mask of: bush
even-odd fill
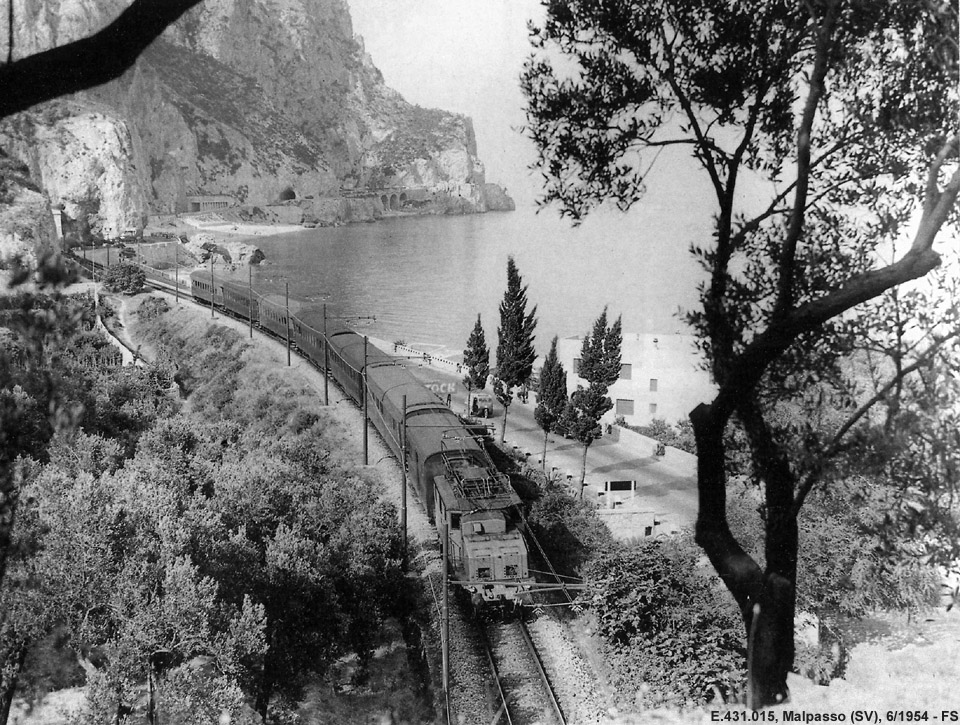
[[[615,545],[609,530],[597,515],[594,506],[589,503],[571,496],[558,485],[548,485],[530,508],[529,521],[531,528],[558,572],[568,576],[580,576],[588,562],[599,552]]]
[[[646,539],[634,545],[615,550],[599,559],[588,571],[592,594],[591,602],[618,690],[633,695],[639,682],[645,684],[639,696],[645,706],[695,706],[711,701],[719,695],[728,700],[735,698],[742,688],[745,672],[744,628],[739,610],[717,579],[701,573],[698,550],[689,535],[673,538]]]
[[[145,274],[137,265],[121,263],[109,268],[104,279],[105,286],[110,292],[134,295],[142,291],[145,281]]]

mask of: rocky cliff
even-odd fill
[[[315,203],[322,199],[350,198],[352,206],[369,208],[370,216],[404,208],[390,199],[454,198],[463,211],[487,210],[485,180],[469,118],[410,105],[388,87],[353,32],[346,0],[207,0],[174,26],[143,55],[135,68],[113,83],[0,122],[0,146],[24,162],[55,204],[73,219],[87,215],[108,237],[137,222],[146,214],[190,210],[202,195],[226,195],[238,203],[261,205],[285,199],[310,199],[315,208],[342,208],[342,203]],[[14,0],[17,55],[21,56],[83,37],[107,23],[125,7],[125,0]]]
[[[34,266],[39,255],[54,248],[56,234],[49,204],[37,183],[31,178],[29,170],[24,164],[10,157],[0,148],[0,260],[6,260],[17,255],[30,266]]]

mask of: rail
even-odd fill
[[[489,640],[482,626],[479,626],[480,638],[491,672],[494,684],[497,690],[498,702],[494,703],[497,709],[489,725],[496,725],[503,722],[505,717],[506,725],[513,725],[513,719],[502,684],[498,668],[495,661]]]
[[[538,650],[524,622],[520,619],[515,622],[520,634],[520,638],[531,660],[537,681],[541,684],[544,698],[558,725],[566,725],[566,718],[558,701]],[[490,721],[491,725],[504,722],[508,725],[512,725],[516,720],[519,713],[511,712],[508,694],[504,689],[504,679],[501,675],[490,639],[482,623],[477,622],[481,642],[490,667],[498,698],[494,705],[496,711]],[[543,722],[539,717],[536,722]]]
[[[538,651],[526,625],[521,619],[518,623],[524,640],[535,663],[539,675],[544,684],[555,715],[561,725],[566,725],[566,720],[562,710],[551,685],[549,679]]]

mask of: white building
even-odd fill
[[[674,425],[678,420],[687,419],[690,412],[698,403],[711,401],[717,391],[710,375],[701,365],[703,358],[695,346],[695,336],[683,334],[624,334],[621,349],[622,366],[620,379],[610,388],[609,396],[614,402],[614,408],[601,420],[605,424],[614,422],[615,418],[622,416],[630,425],[648,425],[655,417]],[[578,385],[586,387],[587,383],[576,375],[579,365],[582,337],[572,337],[558,340],[558,356],[567,374],[568,393],[574,391]]]

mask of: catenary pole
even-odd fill
[[[329,377],[328,369],[329,365],[328,342],[327,333],[327,311],[326,302],[323,305],[323,344],[324,362],[323,366],[324,380],[324,405],[329,405],[329,400],[328,389],[329,385],[328,381]]]
[[[213,261],[213,255],[211,252],[210,261],[211,289],[210,292],[210,304],[211,318],[215,317],[214,316],[214,308],[215,286],[214,280]]]
[[[174,242],[175,256],[175,294],[176,304],[180,305],[179,288],[179,247],[180,243],[179,238]]]
[[[367,373],[368,347],[368,338],[365,334],[364,339],[364,358],[362,379],[363,387],[363,416],[364,420],[363,440],[364,466],[369,465],[368,442],[368,396]]]
[[[248,264],[248,310],[249,336],[251,340],[253,336],[252,301],[252,266]]]
[[[285,281],[285,299],[286,321],[286,339],[287,361],[288,368],[291,364],[290,328],[291,329],[290,323],[289,302],[289,285],[288,281]]]
[[[449,617],[448,594],[448,575],[449,555],[448,534],[445,519],[441,524],[440,531],[442,547],[442,612],[441,617],[442,621],[441,634],[442,666],[442,684],[445,696],[449,696]]]
[[[407,420],[407,395],[402,396],[402,409],[403,413],[400,445],[402,482],[401,495],[402,567],[405,572],[407,565],[407,474],[406,469],[407,465],[406,450]]]

